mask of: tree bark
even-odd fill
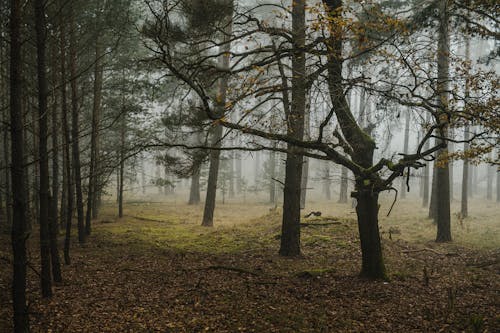
[[[220,160],[220,150],[216,149],[210,151],[210,163],[204,212],[201,226],[213,227],[213,217],[215,208],[217,185]],[[224,34],[221,49],[221,54],[219,61],[221,68],[226,69],[230,69],[230,59],[232,27],[232,12],[231,16],[227,18],[228,22],[224,30]],[[216,111],[218,116],[223,116],[226,102],[226,97],[228,85],[228,76],[224,76],[219,79],[218,88],[218,94],[216,102]],[[223,127],[216,122],[212,138],[212,147],[217,148],[221,148],[221,141],[223,133]]]
[[[72,4],[70,6],[71,13],[70,16],[70,71],[71,79],[70,83],[71,89],[71,93],[72,143],[72,159],[76,196],[77,219],[78,233],[78,239],[80,244],[86,243],[86,237],[84,221],[82,184],[81,173],[81,169],[79,141],[79,126],[78,103],[77,80],[77,46],[76,35],[75,12]]]
[[[41,271],[40,273],[42,297],[46,298],[52,296],[51,272],[49,214],[49,189],[50,185],[49,180],[48,149],[47,150],[48,124],[47,117],[48,109],[47,105],[48,89],[48,84],[46,74],[46,28],[44,0],[34,0],[36,42],[37,58],[38,96],[38,118],[39,130],[38,137],[39,141],[38,143],[39,183],[38,189],[39,201],[39,216]]]
[[[99,36],[96,36],[95,45],[94,83],[93,92],[92,126],[91,133],[90,166],[87,193],[87,208],[85,218],[85,231],[87,236],[91,234],[91,225],[93,204],[95,200],[94,196],[96,191],[97,179],[96,173],[97,155],[96,151],[97,147],[98,127],[100,114],[102,90],[103,70],[101,62],[102,54],[102,48],[100,44]]]
[[[362,254],[362,267],[360,275],[369,278],[385,278],[385,268],[382,255],[382,251],[378,223],[378,212],[379,208],[378,199],[378,193],[374,193],[357,180],[356,185],[358,189],[356,197],[357,201],[356,209],[358,220],[358,225]]]
[[[442,126],[440,133],[441,137],[447,137],[448,118],[447,111],[448,106],[449,74],[449,25],[448,0],[441,0],[439,5],[440,13],[440,18],[438,48],[438,76],[437,89],[439,96],[439,103],[438,120]],[[449,168],[447,158],[448,153],[446,142],[443,138],[442,142],[446,147],[439,151],[438,162],[443,165],[437,165],[436,182],[437,189],[436,194],[436,217],[437,231],[436,242],[447,242],[452,240],[451,235],[450,200],[450,187]]]
[[[461,203],[461,217],[464,218],[468,217],[468,197],[469,185],[469,160],[465,154],[466,157],[463,160],[462,180]],[[468,124],[464,128],[464,152],[467,152],[469,149],[469,145],[467,141],[469,138],[469,134],[470,128]],[[470,37],[466,35],[465,40],[465,53],[466,61],[470,61]],[[465,85],[465,109],[469,101],[470,93],[470,88],[468,80],[466,80]]]
[[[293,138],[301,140],[304,135],[306,104],[306,85],[305,81],[306,59],[304,50],[305,40],[305,0],[298,0],[293,2],[292,9],[292,31],[294,39],[292,61],[292,73],[291,86],[292,96],[291,105],[289,114],[287,118],[287,134]],[[300,255],[300,212],[303,159],[299,148],[289,144],[288,147],[289,153],[287,153],[285,172],[283,213],[281,240],[279,253],[283,256],[296,256]]]
[[[201,165],[195,167],[195,170],[191,178],[191,182],[189,199],[188,204],[191,205],[195,205],[200,203],[200,171]]]
[[[24,165],[24,143],[21,98],[22,94],[21,63],[21,0],[11,0],[10,17],[10,121],[11,143],[11,177],[13,201],[13,221],[11,237],[13,258],[12,296],[14,332],[19,333],[29,332],[29,317],[26,302],[26,266],[27,262],[26,247],[26,241],[29,236],[27,216],[26,217],[27,200],[25,188],[26,184]]]

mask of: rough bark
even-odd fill
[[[52,297],[51,262],[49,216],[49,199],[50,191],[48,153],[47,145],[48,143],[48,107],[47,103],[48,93],[48,83],[46,73],[46,32],[45,9],[43,0],[34,0],[36,42],[37,57],[38,101],[38,123],[39,127],[38,138],[38,142],[39,184],[38,188],[39,204],[39,218],[41,271],[40,273],[42,297]]]
[[[292,61],[292,71],[291,88],[292,94],[291,105],[287,119],[287,134],[292,137],[299,140],[303,139],[304,133],[304,126],[306,106],[306,85],[305,81],[306,59],[304,50],[305,40],[305,0],[293,1],[292,10],[292,31],[294,39]],[[284,190],[283,214],[281,240],[279,253],[283,256],[296,256],[300,255],[300,212],[303,159],[299,148],[289,144],[287,156],[286,160]]]
[[[11,0],[10,19],[10,121],[11,143],[11,177],[13,201],[13,221],[11,237],[12,244],[13,264],[12,295],[14,333],[21,333],[29,332],[29,318],[26,300],[26,266],[27,262],[26,241],[29,235],[28,230],[28,223],[26,213],[26,184],[24,166],[24,143],[21,98],[22,94],[21,71],[21,1]]]

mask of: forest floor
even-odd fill
[[[84,245],[78,245],[73,237],[72,264],[63,268],[64,283],[55,286],[53,298],[46,300],[40,299],[38,279],[34,270],[30,270],[28,285],[32,332],[375,332],[498,332],[500,328],[500,228],[498,203],[479,202],[471,212],[472,217],[461,221],[454,215],[453,227],[454,243],[438,244],[434,243],[435,227],[425,217],[426,211],[412,204],[411,200],[399,201],[390,217],[385,217],[390,203],[388,197],[380,212],[384,254],[389,277],[388,281],[368,281],[359,278],[360,254],[355,217],[349,205],[313,203],[306,210],[322,210],[322,217],[303,219],[306,224],[322,223],[327,225],[306,225],[302,232],[303,257],[292,259],[279,258],[280,212],[265,204],[228,203],[217,208],[214,228],[200,227],[202,205],[194,207],[174,202],[151,203],[128,202],[123,220],[115,218],[115,207],[109,204],[103,208],[101,218],[94,223],[92,235]],[[0,239],[0,256],[3,260],[0,272],[0,332],[10,332],[11,303],[9,299],[11,279],[10,264],[5,263],[11,256],[8,236],[2,235]],[[29,245],[30,267],[38,268],[38,243],[33,239]]]

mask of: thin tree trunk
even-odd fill
[[[124,180],[125,158],[125,146],[126,116],[124,112],[121,116],[120,139],[120,161],[119,174],[118,181],[119,179],[118,190],[118,214],[119,218],[123,218],[123,207],[124,185]]]
[[[287,121],[287,134],[295,139],[302,140],[304,135],[306,104],[306,86],[305,73],[306,59],[304,50],[305,40],[305,0],[297,0],[292,3],[292,32],[294,39],[292,62],[292,88],[291,86],[292,96],[291,104]],[[283,214],[281,240],[279,254],[283,256],[296,256],[300,255],[300,216],[301,186],[303,162],[303,157],[299,148],[292,145],[288,145],[289,154],[287,152],[284,191]]]
[[[330,163],[328,162],[324,162],[324,178],[323,182],[324,190],[323,190],[326,200],[329,201],[331,200],[331,182],[330,167]]]
[[[79,144],[79,126],[78,103],[77,80],[77,54],[76,35],[75,12],[71,4],[70,8],[71,12],[70,17],[70,66],[71,82],[70,80],[71,89],[72,141],[72,160],[76,195],[76,199],[78,235],[79,244],[85,243],[86,239],[85,227],[84,222],[82,185],[81,172],[80,155]]]
[[[347,203],[348,199],[348,194],[347,196],[348,188],[348,169],[344,166],[342,166],[341,169],[340,188],[340,194],[338,202],[341,203]]]
[[[429,187],[430,167],[428,162],[423,170],[423,187],[422,206],[426,208],[429,204]],[[425,150],[429,149],[430,143],[429,145],[429,141],[427,141],[424,145]]]
[[[12,293],[14,332],[19,333],[29,332],[29,318],[26,300],[26,266],[27,262],[26,247],[26,241],[28,237],[28,223],[26,213],[26,184],[24,165],[24,145],[21,98],[22,94],[21,65],[21,1],[11,0],[10,15],[10,121],[11,143],[11,175],[13,202],[13,221],[11,237],[12,244],[13,264]]]
[[[469,160],[466,153],[466,156],[463,160],[462,180],[461,203],[461,217],[464,218],[468,217],[468,193],[469,189],[468,185],[469,181]],[[467,152],[469,149],[469,145],[467,141],[469,138],[469,133],[470,129],[468,123],[464,128],[464,152]],[[466,35],[465,42],[465,53],[466,61],[470,61],[470,37]],[[465,109],[469,101],[470,89],[468,80],[466,80],[465,87]]]
[[[47,145],[48,129],[47,113],[48,113],[47,101],[48,95],[48,84],[46,74],[46,28],[44,0],[34,0],[37,59],[38,97],[38,118],[39,130],[38,134],[39,140],[38,144],[39,180],[39,189],[38,187],[39,203],[40,247],[41,261],[41,285],[42,297],[52,297],[51,260],[49,217],[49,199],[50,191],[48,153]]]
[[[60,206],[65,208],[62,212],[61,216],[64,218],[65,226],[64,257],[66,266],[71,263],[70,256],[71,229],[73,213],[74,198],[73,179],[70,152],[70,141],[71,143],[68,115],[69,111],[67,105],[66,62],[66,49],[67,45],[66,40],[66,30],[63,15],[60,15],[60,20],[59,24],[60,28],[61,74],[61,106],[63,135],[63,150],[65,185],[65,202]],[[65,2],[63,0],[59,1],[62,9]]]
[[[194,205],[199,204],[200,200],[200,171],[201,165],[200,165],[196,167],[195,166],[195,170],[191,178],[191,182],[189,199],[188,204],[190,205]]]
[[[403,150],[404,154],[408,154],[409,146],[409,139],[410,121],[411,117],[410,116],[410,109],[406,110],[405,122],[404,137],[404,145]],[[401,177],[401,198],[404,199],[406,198],[406,192],[408,191],[406,181],[407,183],[407,178],[408,177],[405,176]]]
[[[49,214],[50,248],[50,254],[52,273],[52,277],[55,282],[62,282],[62,276],[61,269],[59,252],[58,247],[58,242],[57,211],[57,206],[54,202],[53,198],[49,197]]]
[[[213,227],[213,218],[215,207],[217,184],[220,160],[220,150],[215,149],[210,152],[210,164],[207,185],[207,191],[202,222],[202,226]],[[223,49],[219,60],[221,68],[225,69],[229,69],[230,65],[230,57],[231,45],[230,41],[232,33],[232,13],[231,13],[224,32],[224,36],[221,48]],[[226,97],[228,85],[228,77],[226,76],[219,79],[218,90],[218,94],[216,110],[218,116],[223,116],[226,102]],[[216,123],[212,139],[212,146],[216,148],[220,148],[223,131],[222,125]]]
[[[100,113],[102,89],[103,70],[101,65],[102,49],[99,39],[97,35],[95,43],[95,55],[94,74],[93,101],[92,118],[91,141],[90,162],[90,166],[87,195],[87,207],[85,219],[85,229],[86,235],[91,235],[91,227],[92,211],[97,180],[96,171],[97,156],[96,151],[99,119]]]
[[[487,187],[486,196],[487,200],[492,200],[493,198],[493,192],[494,172],[494,168],[488,164],[486,165]],[[490,154],[490,159],[493,159],[493,150]]]
[[[276,202],[276,179],[275,181],[276,175],[276,153],[275,151],[271,151],[269,157],[270,178],[269,189],[269,202],[273,204],[277,203]]]

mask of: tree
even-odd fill
[[[438,37],[438,73],[437,82],[438,104],[439,110],[437,114],[436,120],[441,125],[439,142],[443,146],[438,155],[438,163],[435,175],[436,181],[436,216],[437,232],[436,241],[441,242],[451,241],[450,202],[450,181],[447,157],[448,153],[446,140],[447,134],[449,112],[448,108],[449,74],[449,13],[448,0],[440,0],[439,5],[439,11],[440,15]]]
[[[207,190],[202,221],[202,226],[213,227],[213,219],[215,204],[220,158],[220,151],[221,143],[223,132],[223,126],[215,121],[213,130],[212,145],[213,149],[210,153],[210,165],[207,184]],[[223,21],[222,31],[223,31],[221,51],[219,57],[219,64],[222,69],[229,70],[230,66],[230,59],[232,31],[232,17],[233,13],[232,8],[233,5],[232,0],[228,0],[223,4],[229,7],[227,16]],[[216,112],[222,117],[226,104],[226,97],[228,86],[228,76],[222,76],[219,80],[218,87],[218,91],[216,99]]]
[[[305,0],[293,1],[292,10],[292,34],[293,38],[292,59],[291,102],[287,119],[287,135],[296,140],[302,140],[304,135],[304,128],[306,101],[306,84],[305,80],[306,70],[306,56],[304,50],[306,40],[305,21]],[[301,153],[301,148],[289,143],[285,167],[285,173],[283,207],[283,216],[281,234],[281,240],[279,253],[283,256],[296,256],[300,255],[300,210],[302,179],[303,157]],[[285,91],[284,94],[289,93]]]
[[[29,332],[29,319],[26,301],[26,267],[27,262],[26,247],[26,241],[29,235],[28,228],[28,222],[26,214],[26,193],[25,189],[26,183],[24,165],[24,142],[21,101],[23,89],[21,81],[21,58],[22,54],[21,47],[21,2],[17,0],[11,0],[10,15],[10,121],[11,143],[11,175],[13,210],[13,222],[11,235],[13,255],[13,273],[12,292],[14,332],[19,333]]]
[[[47,122],[48,114],[47,102],[48,92],[48,84],[46,76],[46,39],[45,4],[43,0],[34,0],[35,12],[35,25],[36,35],[37,57],[38,93],[39,131],[39,142],[38,146],[39,156],[39,168],[40,172],[39,179],[39,215],[41,259],[41,277],[42,297],[52,297],[52,292],[51,282],[50,245],[49,212],[50,208],[49,203],[49,171],[47,146],[48,128]]]

